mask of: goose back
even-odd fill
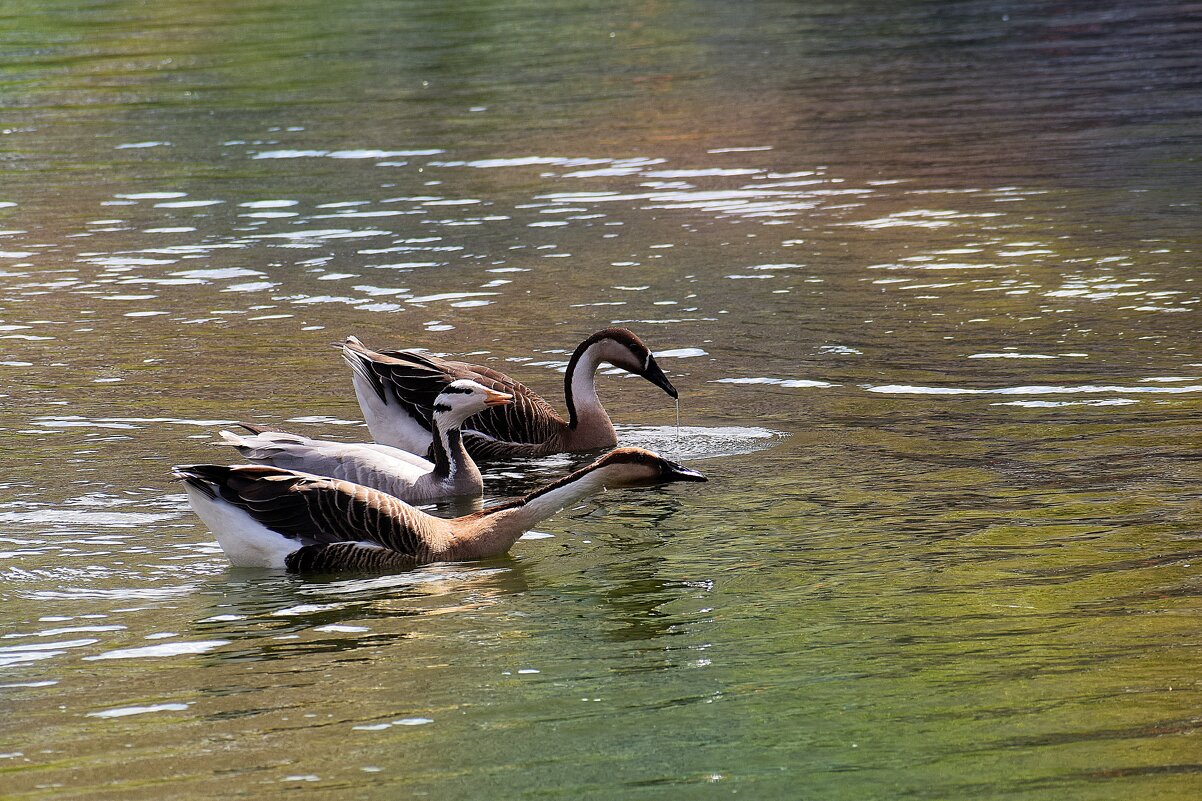
[[[423,513],[391,495],[346,481],[304,474],[273,467],[256,465],[231,466],[196,465],[176,469],[176,474],[192,487],[242,510],[267,529],[297,542],[298,546],[356,542],[379,546],[419,562],[436,561],[453,541],[449,525],[444,521]]]
[[[338,479],[374,488],[401,498],[409,498],[420,480],[434,469],[434,464],[397,449],[384,449],[360,444],[321,440],[283,432],[264,432],[247,438],[225,431],[219,434],[225,442],[235,447],[244,459],[285,469]]]
[[[431,430],[431,412],[436,396],[451,382],[465,377],[491,389],[513,395],[512,403],[502,406],[490,407],[472,416],[464,425],[465,444],[473,457],[485,452],[481,443],[490,440],[528,445],[540,445],[552,439],[567,427],[567,422],[542,398],[523,384],[491,368],[446,360],[420,353],[392,350],[373,352],[361,347],[353,351],[357,356],[356,373],[367,381],[382,402],[396,404],[427,430]]]

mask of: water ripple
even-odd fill
[[[1088,394],[1113,393],[1126,394],[1178,394],[1202,392],[1202,385],[1172,386],[1140,386],[1094,385],[1063,386],[1049,385],[1030,385],[1010,387],[984,388],[921,386],[889,384],[891,385],[863,385],[870,392],[886,394],[957,395],[1038,395],[1083,393]]]

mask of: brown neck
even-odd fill
[[[466,555],[455,558],[477,558],[504,553],[528,529],[581,499],[605,489],[608,482],[613,480],[609,470],[589,466],[524,497],[469,516],[458,518],[451,524]]]

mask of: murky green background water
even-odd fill
[[[370,2],[8,2],[0,20],[0,795],[12,799],[317,798],[1191,799],[1199,794],[1200,537],[1199,164],[1200,20],[1192,4],[1055,2]],[[628,439],[678,453],[712,477],[704,486],[606,494],[550,521],[504,559],[378,578],[306,579],[232,569],[166,477],[169,464],[231,458],[210,444],[220,424],[253,417],[324,435],[361,437],[349,376],[329,344],[352,332],[372,343],[488,358],[555,399],[566,354],[586,333],[617,322],[645,336],[682,392],[683,424],[706,429],[675,440],[670,401],[642,381],[604,377],[602,395]],[[518,492],[565,465],[491,470],[493,492]]]

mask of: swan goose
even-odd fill
[[[682,481],[706,481],[704,475],[639,448],[622,448],[610,452],[580,470],[524,496],[476,513],[448,520],[429,515],[388,494],[346,481],[258,465],[223,466],[213,465],[176,466],[172,474],[183,482],[191,507],[216,536],[234,566],[285,569],[290,572],[381,571],[401,570],[436,561],[459,561],[485,558],[505,553],[526,530],[582,498],[605,489]]]
[[[434,400],[431,422],[433,430],[432,461],[399,449],[377,444],[361,444],[322,440],[241,423],[253,434],[248,437],[221,430],[220,436],[250,462],[339,479],[379,490],[412,503],[432,501],[455,496],[480,496],[484,484],[478,468],[463,446],[460,425],[472,415],[493,407],[509,404],[514,396],[490,389],[470,379],[459,379],[446,385]]]
[[[406,351],[371,351],[356,338],[348,336],[341,353],[352,370],[355,392],[373,438],[378,442],[423,454],[430,445],[430,409],[440,388],[457,379],[470,378],[488,387],[514,395],[514,403],[477,414],[464,426],[463,439],[468,452],[476,459],[534,456],[608,448],[618,444],[612,421],[600,404],[595,387],[595,372],[604,363],[638,374],[674,398],[679,396],[648,348],[633,332],[623,328],[609,328],[596,332],[579,344],[570,358],[564,380],[568,420],[563,419],[544,399],[511,377],[487,367]]]

